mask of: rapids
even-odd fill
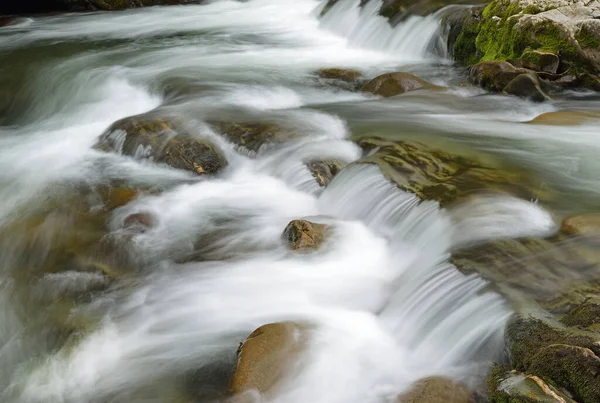
[[[152,212],[158,225],[131,240],[133,257],[144,270],[128,282],[77,308],[76,314],[99,319],[78,341],[57,350],[19,304],[34,303],[17,299],[9,272],[14,268],[18,240],[0,245],[0,400],[7,403],[180,402],[183,380],[196,376],[194,392],[198,401],[212,401],[234,363],[237,345],[259,325],[282,320],[305,320],[318,324],[303,370],[272,400],[277,402],[370,403],[391,401],[412,382],[428,375],[446,375],[479,389],[490,362],[502,356],[504,325],[512,310],[480,277],[462,275],[448,261],[450,251],[458,246],[493,238],[551,234],[555,227],[552,213],[532,201],[492,196],[446,210],[397,189],[373,166],[354,166],[341,172],[323,192],[303,164],[314,157],[352,162],[360,158],[361,150],[349,140],[352,135],[373,132],[399,138],[450,139],[494,153],[534,171],[563,193],[557,211],[566,212],[595,205],[600,197],[597,122],[569,128],[521,124],[545,111],[600,107],[600,100],[589,94],[571,94],[552,103],[538,104],[459,87],[463,77],[448,59],[440,17],[447,9],[426,17],[411,17],[393,28],[376,13],[379,0],[359,9],[359,0],[341,0],[322,18],[318,17],[325,3],[314,0],[214,0],[201,5],[156,7],[119,12],[36,16],[0,29],[0,224],[4,227],[80,184],[105,184],[112,181],[164,187],[163,193],[146,195],[114,211],[109,227],[114,234],[121,232],[118,223],[131,213]],[[186,173],[92,149],[98,137],[115,120],[156,109],[180,116],[222,147],[230,166],[216,179],[196,179]],[[392,70],[410,71],[434,83],[455,88],[442,94],[415,93],[387,100],[326,85],[313,72],[324,67],[354,68],[373,75]],[[300,140],[250,159],[212,131],[205,120],[232,116],[258,118],[290,127],[301,135]],[[290,255],[279,238],[288,221],[301,217],[334,225],[333,240],[322,254]],[[69,271],[40,278],[40,293],[82,288],[102,279]],[[218,229],[225,234],[210,244],[210,259],[199,262],[181,262],[195,238]]]

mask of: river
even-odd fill
[[[503,352],[503,327],[512,310],[481,278],[461,274],[447,260],[452,248],[471,241],[496,237],[550,233],[557,216],[594,209],[600,199],[598,123],[592,122],[570,127],[522,124],[542,113],[560,110],[600,109],[600,97],[591,93],[568,93],[553,101],[539,104],[462,85],[466,75],[448,59],[440,13],[407,19],[394,28],[376,14],[377,1],[360,11],[359,0],[342,0],[321,19],[322,2],[314,0],[213,0],[201,5],[156,7],[111,13],[62,14],[25,18],[0,30],[0,223],[6,230],[14,220],[46,205],[49,199],[79,186],[119,182],[166,189],[134,200],[111,214],[111,230],[118,233],[121,218],[139,211],[151,212],[159,224],[134,238],[131,245],[142,271],[71,310],[70,315],[95,319],[77,339],[61,345],[43,326],[48,311],[33,297],[20,298],[12,274],[23,256],[16,236],[0,244],[0,393],[2,402],[96,402],[100,403],[214,401],[233,364],[238,344],[259,325],[282,320],[304,320],[317,324],[317,341],[308,352],[309,364],[272,402],[369,403],[389,401],[416,380],[428,375],[446,375],[477,389],[485,378],[485,371]],[[353,167],[342,172],[323,192],[302,163],[309,157],[351,162],[360,158],[360,150],[349,137],[374,132],[397,139],[416,138],[440,145],[449,139],[475,149],[491,152],[538,175],[544,184],[560,190],[555,205],[498,197],[455,214],[396,189],[373,166]],[[230,166],[217,178],[197,179],[175,169],[93,149],[98,137],[116,120],[156,109],[180,116],[222,147]],[[387,71],[408,71],[451,90],[441,93],[416,92],[388,100],[334,86],[314,73],[329,67],[358,69],[370,78]],[[240,153],[205,122],[234,116],[275,122],[299,132],[302,140],[256,157]],[[280,240],[282,230],[291,219],[314,216],[335,226],[334,243],[323,253],[311,255],[290,254]],[[101,280],[88,273],[65,271],[35,279],[38,293],[83,288]],[[213,259],[179,262],[180,253],[200,234],[209,234],[217,228],[225,232],[212,246]]]

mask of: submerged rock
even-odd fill
[[[600,120],[600,111],[557,111],[544,113],[526,123],[540,125],[558,125],[569,126],[582,124],[591,120]]]
[[[330,230],[330,226],[323,224],[314,223],[304,220],[293,220],[288,224],[283,233],[283,237],[291,250],[298,252],[307,252],[311,250],[318,250],[324,243]]]
[[[249,335],[238,351],[238,362],[230,383],[230,391],[235,394],[254,389],[262,393],[267,393],[280,381],[284,379],[286,375],[296,364],[308,338],[309,325],[290,322],[280,322],[261,326]]]
[[[216,130],[223,135],[230,141],[236,145],[251,151],[256,152],[267,146],[281,144],[297,138],[297,133],[283,128],[274,124],[259,122],[219,122],[214,125]]]
[[[445,88],[430,83],[412,74],[403,72],[397,72],[395,73],[388,73],[376,77],[364,85],[361,89],[361,91],[366,92],[385,97],[389,97],[417,90],[441,90]]]
[[[150,159],[159,163],[163,163],[174,168],[190,171],[199,175],[219,173],[226,166],[227,162],[222,152],[206,138],[192,135],[181,121],[171,118],[161,118],[148,115],[141,115],[123,119],[113,124],[101,137],[96,147],[102,150],[115,152],[141,159]]]
[[[409,391],[398,397],[397,403],[474,403],[475,399],[473,393],[465,386],[450,379],[442,377],[430,377],[419,381],[414,384]]]
[[[356,162],[359,163],[376,164],[385,176],[403,190],[415,194],[422,200],[433,200],[439,202],[442,206],[478,193],[492,191],[508,193],[526,199],[538,198],[547,199],[550,195],[541,191],[536,181],[524,173],[495,159],[493,156],[481,153],[469,155],[465,152],[445,150],[430,147],[425,144],[413,141],[392,141],[376,137],[368,137],[358,140],[359,145],[370,155]]]
[[[363,73],[357,70],[336,68],[325,68],[318,71],[318,75],[322,78],[339,80],[347,82],[356,82],[359,78],[363,77]]]

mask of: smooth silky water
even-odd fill
[[[70,192],[80,184],[95,185],[117,181],[138,185],[160,185],[165,191],[137,199],[112,213],[109,226],[116,237],[123,218],[132,213],[149,212],[157,219],[154,228],[129,240],[131,254],[143,271],[76,310],[76,314],[95,318],[95,325],[77,339],[57,348],[36,324],[35,301],[23,301],[12,277],[18,240],[3,243],[0,258],[0,399],[6,403],[154,402],[213,401],[226,386],[239,343],[259,325],[282,320],[309,321],[317,326],[301,368],[271,400],[278,402],[369,403],[393,401],[410,383],[429,375],[444,375],[480,389],[490,363],[503,357],[503,327],[512,310],[480,277],[462,275],[447,261],[452,248],[499,237],[547,235],[556,229],[552,214],[533,201],[488,195],[447,211],[397,189],[373,166],[354,166],[344,171],[322,192],[302,163],[318,157],[353,162],[362,152],[349,138],[369,134],[442,142],[447,139],[496,154],[535,173],[564,193],[554,212],[576,210],[599,202],[597,122],[570,128],[522,124],[543,112],[565,109],[600,108],[600,100],[588,94],[572,94],[553,103],[537,104],[460,87],[465,76],[446,59],[442,11],[427,17],[410,17],[394,28],[376,14],[379,2],[374,0],[361,11],[358,0],[341,0],[321,19],[322,2],[314,0],[215,0],[202,5],[159,7],[119,12],[34,17],[0,29],[0,225],[4,227],[44,206],[52,196]],[[183,172],[92,149],[98,137],[114,120],[156,109],[161,113],[180,116],[223,148],[230,165],[218,178],[197,179]],[[417,93],[386,100],[330,86],[314,74],[324,67],[356,68],[371,76],[387,71],[406,70],[453,89],[440,94]],[[252,159],[215,134],[206,121],[241,116],[276,123],[299,132],[302,139]],[[334,233],[322,253],[308,255],[289,254],[281,240],[282,230],[290,220],[303,217],[334,225]],[[39,279],[40,294],[82,289],[102,280],[94,276],[66,272]],[[185,262],[195,239],[208,234],[208,260]]]

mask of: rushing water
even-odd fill
[[[164,192],[144,196],[113,212],[110,229],[118,235],[123,218],[134,212],[150,212],[157,222],[154,228],[131,239],[131,251],[143,272],[78,308],[76,314],[98,318],[98,323],[76,341],[57,349],[33,323],[39,323],[17,303],[11,278],[18,243],[2,243],[0,266],[0,393],[4,402],[176,402],[191,389],[199,402],[212,399],[233,365],[238,344],[259,325],[281,320],[305,320],[318,325],[303,371],[271,400],[285,402],[380,402],[392,400],[413,381],[428,375],[448,375],[477,389],[490,362],[502,355],[502,331],[511,309],[480,278],[461,275],[447,260],[451,248],[496,237],[547,234],[555,228],[552,215],[534,202],[490,196],[448,211],[397,190],[372,166],[356,166],[342,172],[323,193],[302,163],[316,157],[355,162],[361,151],[348,139],[351,134],[382,133],[397,138],[420,136],[431,139],[445,137],[496,153],[535,172],[566,195],[556,210],[569,211],[596,203],[599,197],[597,122],[566,128],[521,124],[541,113],[561,109],[600,108],[593,95],[575,93],[553,103],[537,104],[459,87],[465,77],[446,58],[440,13],[427,17],[411,17],[394,28],[376,14],[377,0],[360,10],[357,0],[341,0],[322,20],[318,17],[324,4],[314,0],[215,0],[202,5],[161,7],[120,12],[34,17],[0,30],[0,222],[5,227],[80,183],[103,184],[115,180],[135,184],[163,186]],[[196,180],[181,172],[92,149],[98,137],[114,120],[156,109],[179,115],[223,148],[230,165],[219,178]],[[384,71],[407,70],[452,90],[434,95],[425,93],[384,100],[330,86],[313,73],[322,67],[355,67],[370,77]],[[214,133],[205,120],[239,115],[278,123],[294,129],[302,139],[250,159]],[[336,230],[323,252],[312,255],[291,255],[281,243],[281,232],[290,220],[301,217],[332,224]],[[69,271],[40,279],[40,293],[87,288],[103,279]],[[206,261],[181,263],[196,238],[217,231],[220,237],[211,240]],[[190,387],[190,373],[198,378]]]

